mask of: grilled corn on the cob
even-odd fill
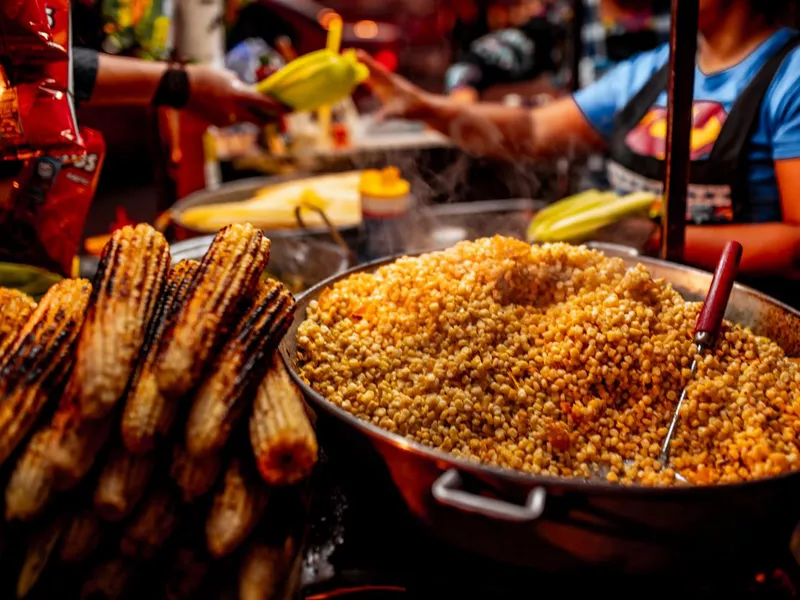
[[[200,268],[185,302],[168,327],[160,348],[156,372],[159,389],[168,398],[179,398],[197,384],[212,352],[226,333],[231,319],[238,309],[241,300],[253,291],[268,260],[270,242],[261,232],[250,225],[230,225],[220,231],[202,261]]]
[[[65,563],[72,564],[80,562],[90,555],[100,542],[101,536],[100,521],[93,511],[87,510],[82,510],[72,516],[69,520],[61,539],[59,554],[59,559]]]
[[[17,290],[5,288],[0,288],[0,363],[6,351],[36,308],[36,304],[32,297]]]
[[[144,341],[147,328],[166,280],[170,262],[168,244],[163,236],[147,224],[134,227],[127,226],[115,232],[104,249],[95,283],[93,296],[78,347],[76,361],[76,375],[79,382],[79,401],[83,414],[91,418],[100,418],[106,415],[122,396],[132,374]]]
[[[288,537],[282,545],[272,546],[259,541],[252,543],[242,563],[239,575],[239,600],[263,600],[275,598],[288,571],[295,552],[295,545],[292,538]]]
[[[104,561],[95,567],[83,585],[81,591],[81,600],[118,600],[123,597],[135,573],[135,565],[132,561],[117,557]]]
[[[73,373],[67,385],[58,408],[51,422],[53,434],[47,456],[52,463],[54,471],[53,483],[55,488],[59,490],[69,489],[81,481],[94,463],[97,454],[107,441],[113,421],[109,418],[97,420],[90,420],[83,416],[77,402],[77,383]]]
[[[167,284],[159,301],[159,305],[148,329],[142,358],[133,379],[130,390],[127,397],[122,418],[122,436],[126,447],[134,454],[143,454],[153,450],[159,438],[165,436],[173,421],[177,407],[175,399],[168,400],[161,393],[157,384],[155,372],[158,347],[168,323],[184,302],[199,268],[199,263],[192,260],[184,260],[175,265],[170,271]]]
[[[171,491],[165,488],[157,487],[148,492],[131,520],[127,525],[120,543],[120,549],[123,555],[147,560],[153,558],[173,532],[177,523],[178,515],[178,505]]]
[[[186,440],[188,451],[198,457],[218,452],[226,442],[233,427],[251,399],[260,379],[266,370],[269,358],[290,325],[295,306],[294,298],[280,282],[269,280],[262,284],[258,295],[216,360],[213,370],[198,390],[187,421]]]
[[[106,520],[119,520],[130,514],[144,492],[155,462],[155,457],[151,455],[135,456],[122,447],[116,447],[111,454],[100,475],[94,494],[94,505],[99,515]]]
[[[183,445],[175,444],[170,472],[173,481],[181,488],[183,501],[189,503],[206,494],[212,487],[216,481],[221,468],[221,458],[215,454],[197,458],[189,454]]]
[[[225,473],[222,487],[215,496],[206,524],[206,541],[209,552],[216,558],[228,555],[243,542],[262,517],[268,500],[269,492],[264,483],[258,480],[257,475],[250,475],[242,460],[235,458],[231,462]]]
[[[45,427],[34,434],[18,461],[6,487],[5,493],[6,505],[6,519],[10,521],[15,519],[28,520],[37,515],[43,510],[51,495],[52,489],[53,467],[47,455],[53,434],[53,430],[49,427]]]
[[[292,381],[280,356],[276,353],[272,359],[272,364],[257,391],[250,422],[250,438],[259,472],[264,480],[273,485],[286,485],[295,483],[310,474],[317,459],[318,450],[316,437],[306,414],[304,402],[301,393]]]
[[[71,363],[70,357],[81,327],[91,290],[90,284],[84,280],[64,280],[49,289],[9,349],[0,366],[0,397],[3,401],[0,417],[0,465],[5,461],[33,426],[47,401],[61,382]]]
[[[39,579],[47,565],[55,547],[64,530],[64,521],[60,518],[56,518],[37,529],[29,536],[27,549],[23,565],[21,569],[17,584],[17,598],[25,598]]]

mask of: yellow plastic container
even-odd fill
[[[397,167],[389,167],[382,170],[367,170],[363,172],[360,187],[361,205],[365,236],[365,242],[363,252],[365,259],[372,260],[405,252],[411,231],[408,215],[412,202],[410,183],[402,177]]]

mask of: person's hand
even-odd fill
[[[273,121],[281,114],[289,110],[279,102],[267,95],[259,93],[255,88],[241,81],[233,72],[201,65],[188,65],[186,69],[189,77],[190,95],[186,109],[213,125],[226,126],[242,122],[250,122],[261,124]]]
[[[479,94],[473,87],[458,87],[452,91],[449,95],[451,99],[460,104],[473,104],[479,101]]]
[[[358,60],[369,68],[370,76],[365,83],[384,105],[378,115],[378,119],[392,118],[413,119],[424,118],[427,105],[427,94],[421,89],[402,77],[389,71],[366,52],[359,50],[357,54]]]

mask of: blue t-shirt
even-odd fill
[[[781,221],[780,199],[774,166],[775,161],[800,158],[800,47],[783,62],[766,95],[761,108],[759,123],[752,139],[749,177],[751,188],[752,220],[756,222]],[[795,32],[790,29],[782,29],[774,34],[740,63],[724,71],[707,75],[697,69],[694,89],[695,119],[692,141],[692,158],[697,161],[707,158],[720,129],[736,100],[771,56],[784,46]],[[612,136],[616,116],[668,60],[670,49],[666,45],[619,64],[598,82],[576,93],[575,101],[593,127],[607,140]],[[662,157],[666,130],[663,118],[668,97],[664,90],[651,111],[642,121],[642,130],[658,139],[648,141],[640,136],[636,152]]]

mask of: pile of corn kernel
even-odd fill
[[[371,273],[357,273],[333,285],[312,303],[297,336],[301,374],[315,390],[353,415],[428,446],[484,463],[539,474],[654,485],[672,485],[677,470],[692,484],[709,484],[750,480],[800,468],[800,370],[775,343],[727,321],[714,352],[702,357],[695,379],[690,384],[667,466],[659,464],[660,448],[693,358],[692,333],[700,304],[686,302],[667,282],[652,279],[644,265],[627,268],[622,261],[582,247],[559,244],[533,246],[505,237],[463,242],[445,251],[400,259]]]

